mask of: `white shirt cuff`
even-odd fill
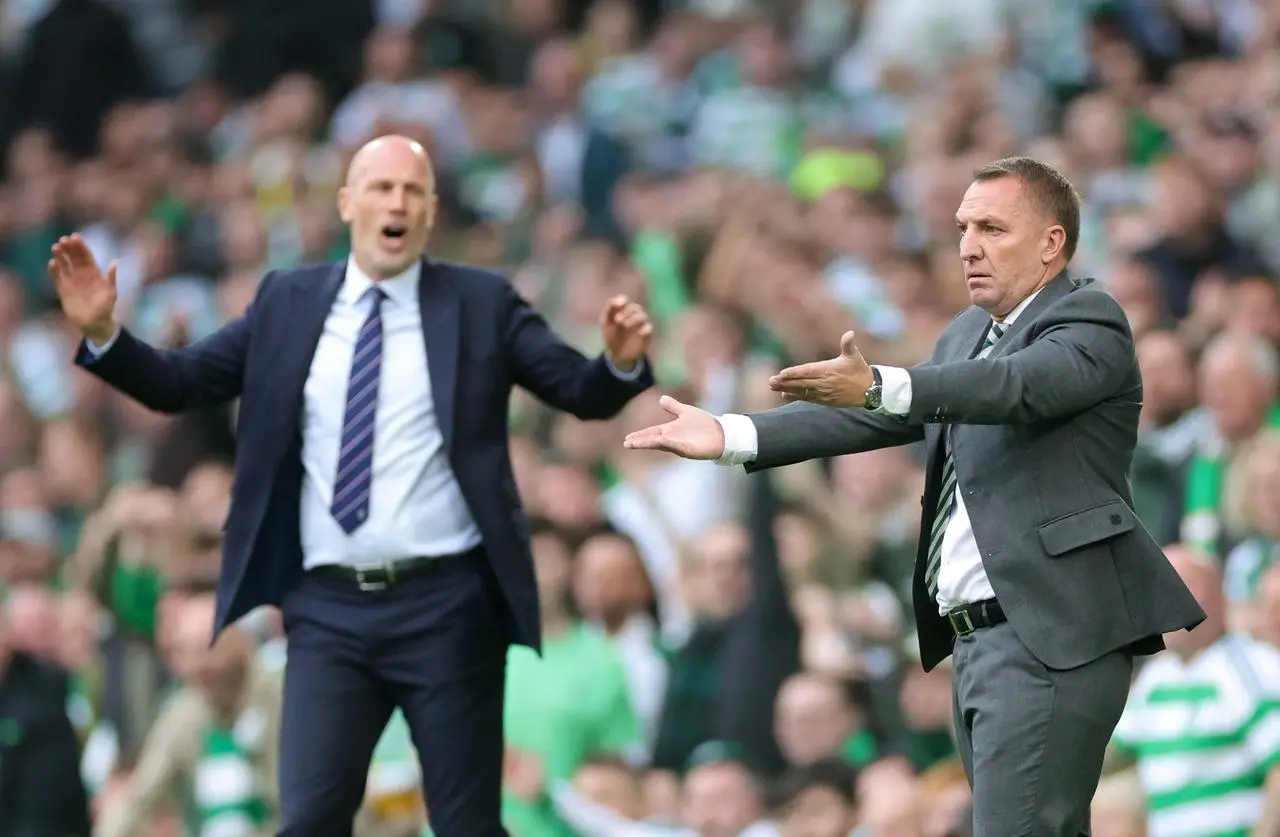
[[[912,395],[912,383],[908,372],[905,368],[876,365],[872,367],[880,372],[882,384],[882,402],[881,407],[877,412],[891,415],[904,416],[910,414]]]
[[[629,371],[621,371],[615,364],[611,357],[607,353],[603,356],[609,369],[614,376],[624,381],[635,381],[642,375],[645,369],[645,360],[643,357],[639,359],[634,367]]]
[[[104,343],[100,345],[89,339],[85,338],[85,345],[89,352],[95,359],[100,357],[110,350],[120,335],[120,327],[118,326],[110,338]]]
[[[715,462],[720,465],[731,466],[743,465],[755,459],[758,453],[758,439],[757,430],[749,417],[739,414],[727,414],[716,417],[725,436],[725,448],[723,453]]]

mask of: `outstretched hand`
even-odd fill
[[[85,337],[100,343],[107,341],[114,335],[116,327],[114,313],[117,299],[116,280],[116,263],[112,262],[104,274],[86,243],[78,233],[58,239],[52,248],[52,256],[47,265],[65,316]]]
[[[675,454],[687,459],[702,460],[716,460],[724,454],[726,444],[723,429],[715,417],[709,413],[694,406],[683,403],[665,394],[659,401],[659,405],[674,418],[670,421],[630,433],[624,438],[624,448],[639,450],[657,450]]]
[[[842,336],[840,354],[835,358],[786,368],[770,379],[771,389],[782,394],[785,401],[805,401],[823,406],[840,407],[862,406],[865,402],[866,392],[874,383],[874,374],[857,347],[855,332],[849,331]]]

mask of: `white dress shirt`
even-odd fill
[[[995,597],[985,570],[966,507],[957,483],[954,509],[943,536],[938,582],[937,604],[942,614],[961,606]],[[758,451],[758,441],[756,427],[746,415],[726,414],[718,418],[725,436],[725,452],[716,463],[724,465],[742,465],[754,459]],[[912,389],[908,370],[897,367],[875,366],[882,378],[882,405],[879,411],[886,414],[904,416],[910,412]],[[1038,291],[1025,299],[1000,321],[1003,325],[1010,326],[1040,292]],[[992,350],[988,349],[977,356],[984,357]]]
[[[353,353],[360,331],[372,308],[374,281],[349,259],[344,282],[325,321],[304,387],[302,426],[302,461],[305,473],[301,493],[301,542],[306,570],[326,564],[385,564],[417,556],[441,556],[465,552],[481,543],[481,536],[448,461],[436,415],[419,307],[420,262],[401,274],[378,282],[385,295],[381,310],[383,334],[379,389],[375,418],[372,485],[368,519],[348,535],[330,513]]]

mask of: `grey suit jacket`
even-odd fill
[[[929,464],[914,591],[922,664],[930,670],[951,653],[954,635],[926,590],[923,579],[926,548],[939,494],[943,425],[949,423],[957,478],[991,585],[1016,634],[1040,661],[1052,669],[1075,668],[1123,647],[1147,654],[1163,648],[1162,633],[1198,625],[1204,613],[1134,513],[1127,476],[1136,444],[1142,385],[1131,332],[1119,304],[1091,279],[1077,279],[1063,273],[1041,291],[985,359],[975,359],[990,318],[975,306],[959,314],[943,332],[929,361],[909,369],[912,390],[908,417],[883,416],[858,408],[828,408],[800,402],[750,416],[758,432],[758,456],[747,468],[755,470],[925,440]]]

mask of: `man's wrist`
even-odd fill
[[[99,346],[106,344],[114,338],[119,328],[116,323],[112,322],[104,326],[96,326],[83,332],[83,335],[87,341]]]
[[[720,465],[731,466],[744,465],[754,460],[758,453],[758,435],[754,424],[748,416],[737,414],[725,414],[715,418],[721,430],[722,452],[713,461]]]
[[[881,374],[875,367],[869,367],[868,371],[864,378],[864,396],[863,407],[868,410],[878,411],[882,405],[883,382]]]
[[[639,363],[639,359],[621,360],[606,352],[606,357],[609,363],[617,370],[624,373],[629,373],[633,372]]]
[[[614,376],[623,381],[632,382],[638,381],[644,373],[644,357],[636,359],[627,364],[622,364],[614,358],[606,351],[603,356],[606,365]]]

